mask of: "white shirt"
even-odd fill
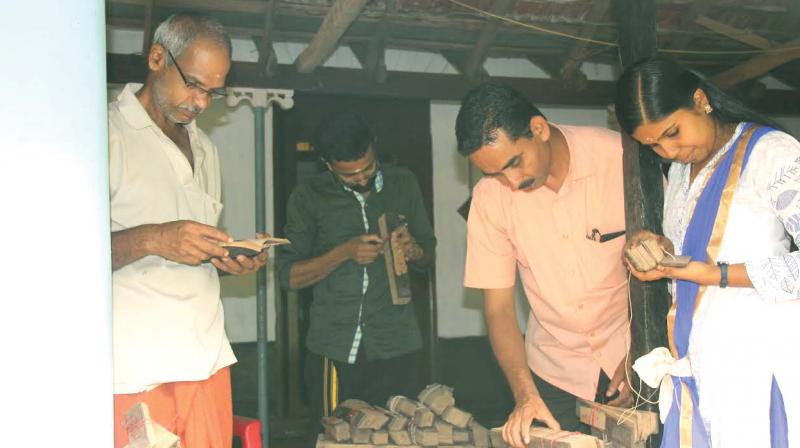
[[[794,409],[800,405],[800,384],[793,346],[797,338],[795,328],[800,322],[800,301],[796,300],[800,291],[800,276],[797,268],[800,257],[798,252],[789,253],[790,237],[800,242],[800,177],[800,143],[787,134],[775,131],[762,136],[755,145],[735,191],[717,261],[733,264],[743,263],[755,288],[744,288],[707,286],[694,318],[688,353],[698,388],[699,407],[715,447],[769,446],[769,406],[771,379],[774,374],[782,390],[790,429],[800,428],[800,413]],[[743,130],[740,123],[731,139],[697,175],[690,184],[690,164],[672,163],[664,206],[664,234],[674,243],[676,252],[680,253],[692,210],[716,161],[729,151],[732,143]],[[790,445],[800,442],[798,435],[790,432]]]
[[[219,296],[219,281],[216,268],[209,263],[193,266],[184,265],[156,256],[146,256],[113,272],[113,313],[114,393],[119,394],[142,392],[168,382],[204,380],[220,369],[236,361],[225,333],[223,308]],[[181,151],[153,122],[134,94],[141,85],[128,84],[115,102],[109,105],[109,142],[111,225],[112,233],[144,224],[162,223],[180,220],[191,220],[216,226],[222,208],[219,161],[216,148],[209,139],[193,122],[187,126],[194,159],[194,171]]]

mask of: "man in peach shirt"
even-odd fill
[[[516,448],[529,443],[528,427],[536,420],[552,428],[582,430],[575,411],[576,397],[622,404],[630,399],[624,379],[629,336],[626,272],[621,260],[625,229],[621,135],[604,129],[553,125],[528,100],[510,87],[492,83],[479,86],[465,96],[455,125],[459,151],[485,174],[475,187],[468,219],[468,244],[464,286],[483,289],[485,314],[492,347],[511,387],[516,403],[503,429],[504,440]],[[517,323],[515,304],[515,285],[517,269],[531,309],[524,342]]]

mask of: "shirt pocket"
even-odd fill
[[[625,278],[625,268],[622,262],[622,253],[626,240],[624,235],[605,242],[599,242],[588,239],[582,242],[583,248],[583,255],[580,261],[586,284],[587,290],[599,290],[617,287]]]

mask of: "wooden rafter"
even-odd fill
[[[299,74],[290,69],[291,65],[281,65],[276,76],[269,80],[259,73],[257,63],[234,61],[226,85],[234,87],[293,89],[300,91],[333,94],[402,98],[448,100],[459,101],[474,85],[461,75],[437,74],[406,72],[393,72],[383,84],[371,83],[364,70],[321,67],[311,74]],[[604,107],[613,99],[614,81],[589,81],[588,89],[579,93],[565,89],[560,80],[500,77],[496,80],[509,85],[519,90],[537,104],[544,104],[568,106]],[[141,82],[146,78],[147,68],[144,58],[139,55],[107,54],[107,80],[112,83]],[[756,107],[768,114],[800,114],[800,92],[776,90],[768,90]]]
[[[252,13],[261,14],[268,7],[265,1],[235,0],[159,0],[159,6],[176,9],[189,8],[193,10],[216,11],[229,11],[245,13]],[[150,0],[106,0],[110,3],[136,5],[144,5]]]
[[[142,55],[148,55],[153,39],[153,11],[155,0],[146,0],[144,6],[144,13],[143,36]]]
[[[752,33],[742,32],[742,30],[721,22],[717,21],[705,16],[698,16],[695,20],[696,23],[710,30],[723,35],[729,38],[758,49],[768,49],[772,47],[772,44],[766,39],[758,35]]]
[[[486,60],[489,49],[496,36],[500,23],[496,20],[492,19],[488,19],[483,25],[477,41],[471,53],[465,63],[463,74],[473,81],[480,80],[482,73],[481,71]],[[497,15],[504,16],[512,9],[517,0],[494,0],[491,9],[492,13]]]
[[[472,84],[477,84],[490,78],[490,76],[483,66],[479,67],[478,74],[468,75],[467,62],[471,56],[464,51],[441,51],[440,53],[447,61],[454,68]]]
[[[765,75],[771,70],[790,61],[800,58],[800,37],[777,47],[773,50],[785,50],[766,53],[755,57],[741,64],[727,70],[722,73],[715,76],[711,79],[720,87],[726,89],[747,80],[756,78]]]
[[[329,10],[318,31],[309,44],[295,61],[295,67],[299,73],[310,73],[318,66],[325,62],[335,50],[341,37],[362,11],[368,0],[336,0]]]
[[[582,41],[576,41],[560,71],[560,77],[568,85],[580,90],[585,86],[586,77],[578,71],[588,53],[589,43]],[[610,4],[609,0],[595,0],[592,5],[584,20],[588,23],[581,30],[579,36],[583,38],[593,38],[597,29],[596,23],[603,19],[608,12]]]
[[[274,75],[275,69],[277,65],[277,57],[272,46],[272,38],[274,27],[276,6],[277,0],[267,0],[263,21],[263,33],[257,43],[256,43],[259,55],[258,59],[258,63],[261,70],[265,75],[270,76]]]
[[[386,43],[386,48],[435,52],[446,51],[454,51],[463,52],[471,50],[475,46],[467,43],[438,41],[420,38],[404,38],[393,36],[387,36]],[[522,57],[526,55],[537,56],[549,56],[562,54],[562,48],[554,46],[544,46],[538,49],[520,46],[504,46],[492,46],[494,54],[507,57]],[[302,43],[310,41],[314,34],[309,32],[299,31],[288,31],[276,29],[273,33],[273,41]],[[248,38],[261,38],[264,29],[254,27],[226,26],[226,30],[233,36]],[[142,19],[127,19],[111,17],[107,21],[109,25],[121,28],[136,29],[142,29]],[[340,43],[349,45],[353,43],[368,43],[374,40],[372,36],[345,35],[340,39]]]
[[[380,83],[384,82],[388,73],[385,62],[385,56],[386,44],[388,37],[387,32],[389,15],[393,10],[395,6],[395,0],[387,0],[385,3],[385,9],[377,27],[378,30],[373,37],[371,41],[365,44],[356,44],[350,46],[363,68],[375,82]]]
[[[544,72],[552,79],[560,79],[561,73],[561,68],[563,64],[559,56],[541,56],[527,55],[526,58]]]

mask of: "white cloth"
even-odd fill
[[[675,359],[666,347],[658,347],[635,361],[632,368],[645,383],[652,388],[659,387],[659,414],[661,422],[665,422],[674,397],[674,388],[672,377],[688,377],[692,376],[691,364],[688,358]]]
[[[206,379],[218,370],[236,361],[224,330],[224,316],[219,294],[219,280],[215,267],[207,262],[197,267],[179,264],[157,256],[147,256],[113,272],[113,312],[114,392],[118,394],[149,390],[163,383]],[[187,126],[194,158],[194,171],[181,151],[153,122],[135,96],[139,86],[129,84],[109,108],[109,139],[111,230],[115,232],[141,225],[182,220],[192,220],[216,226],[222,208],[219,164],[217,150],[205,134],[192,123]]]
[[[765,446],[769,441],[769,409],[771,380],[774,373],[783,391],[790,428],[800,428],[800,414],[793,409],[800,403],[796,384],[800,379],[795,363],[786,362],[795,350],[781,353],[778,349],[797,339],[790,332],[800,320],[800,306],[794,306],[800,287],[800,276],[797,271],[800,253],[789,253],[790,241],[787,230],[796,241],[800,240],[800,176],[800,143],[787,134],[776,131],[763,136],[755,146],[734,195],[718,259],[731,264],[744,263],[754,288],[723,288],[707,286],[701,303],[695,314],[690,338],[688,356],[697,383],[700,409],[714,447],[736,447]],[[676,252],[680,254],[691,212],[714,162],[730,149],[731,142],[743,131],[740,123],[733,137],[690,184],[690,165],[675,163],[670,168],[664,207],[664,234],[675,243]],[[790,442],[800,445],[800,429],[790,433]],[[776,313],[783,313],[781,322],[794,322],[794,325],[776,325]],[[795,300],[779,308],[775,302]]]

